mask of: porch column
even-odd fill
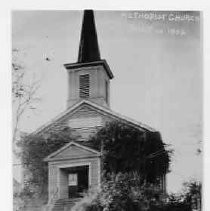
[[[64,170],[60,169],[59,170],[59,198],[68,198],[68,175]]]

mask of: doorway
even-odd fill
[[[68,196],[69,198],[80,197],[82,194],[83,193],[87,191],[89,187],[89,166],[87,165],[88,166],[84,165],[86,166],[80,166],[65,168],[64,170],[68,176]]]

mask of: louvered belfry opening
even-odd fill
[[[90,95],[90,79],[89,74],[82,74],[84,75],[80,75],[79,78],[79,94],[80,98],[88,98]]]

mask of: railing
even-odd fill
[[[58,198],[58,190],[59,190],[57,186],[56,189],[53,193],[51,197],[48,201],[48,203],[46,207],[46,211],[51,211],[53,207],[55,202]]]

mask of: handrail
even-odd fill
[[[57,199],[58,193],[58,188],[56,185],[56,191],[54,191],[49,201],[48,202],[47,207],[48,205],[48,210],[52,210],[52,208],[54,205],[55,199]]]
[[[58,186],[56,186],[56,190],[53,194],[51,198],[52,203],[55,199],[56,197],[57,199],[58,193]]]

